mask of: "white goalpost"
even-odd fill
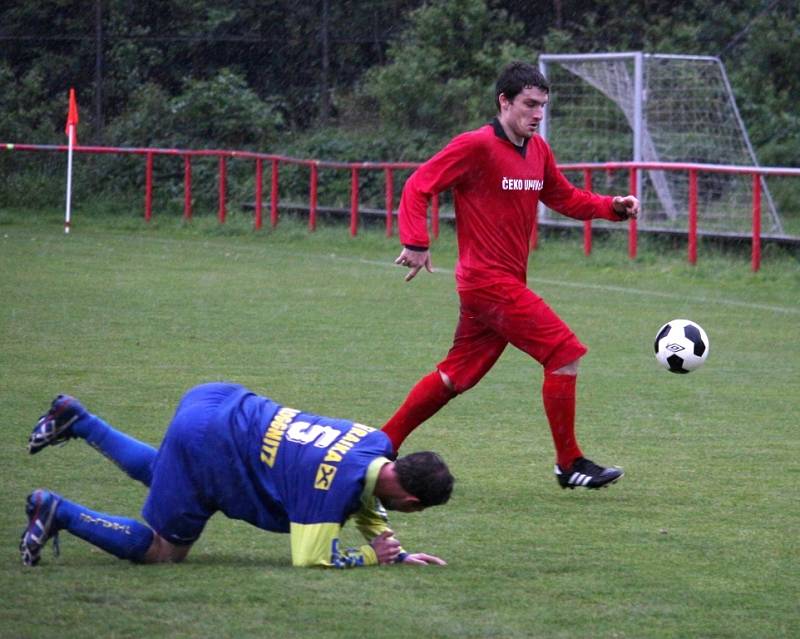
[[[591,162],[684,162],[728,165],[759,166],[722,63],[717,57],[632,53],[569,54],[541,54],[538,66],[550,83],[550,102],[539,132],[549,141],[560,164]],[[714,233],[744,233],[752,229],[752,177],[745,175],[702,172],[698,174],[698,231]],[[687,171],[646,170],[640,172],[637,185],[642,206],[639,227],[643,229],[685,230],[688,213],[689,180]],[[620,193],[627,190],[627,176],[621,171],[611,173],[596,171],[593,177],[593,190]],[[779,234],[783,233],[781,221],[766,184],[762,178],[764,231]],[[543,219],[551,218],[552,213],[544,208]]]

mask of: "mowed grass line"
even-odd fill
[[[290,405],[379,426],[448,348],[458,309],[451,274],[455,254],[452,236],[446,231],[433,252],[438,272],[405,284],[400,269],[390,267],[397,241],[369,231],[352,240],[341,227],[310,235],[291,222],[262,235],[195,227],[140,230],[105,221],[85,224],[65,239],[58,225],[12,220],[0,226],[1,300],[0,401],[3,429],[0,537],[5,540],[0,580],[0,636],[101,636],[460,637],[792,637],[800,633],[796,569],[798,446],[796,416],[800,394],[797,324],[800,279],[795,261],[774,259],[753,275],[745,259],[704,253],[693,269],[678,256],[644,253],[633,263],[613,241],[585,259],[577,242],[546,240],[532,258],[531,285],[567,320],[591,349],[581,366],[578,434],[588,455],[626,467],[623,482],[602,492],[560,491],[552,478],[552,447],[539,396],[541,372],[511,348],[483,381],[413,434],[405,448],[440,450],[459,479],[452,503],[429,512],[392,518],[406,547],[438,553],[451,563],[446,569],[385,568],[344,572],[292,570],[287,540],[216,516],[184,565],[143,567],[116,560],[65,533],[59,559],[46,549],[41,567],[31,570],[21,567],[15,546],[24,520],[23,499],[34,486],[47,486],[99,510],[137,516],[146,491],[80,441],[30,457],[23,449],[31,425],[56,392],[74,392],[92,409],[140,439],[157,444],[183,390],[210,378],[237,380]],[[683,315],[705,326],[713,345],[707,366],[690,376],[674,376],[656,367],[651,341],[661,323]],[[360,542],[352,529],[346,541]]]

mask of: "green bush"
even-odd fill
[[[445,2],[426,4],[410,14],[410,25],[389,48],[390,65],[370,68],[365,75],[361,91],[363,95],[374,100],[383,120],[403,127],[449,134],[478,125],[492,116],[495,111],[493,85],[500,67],[514,59],[534,61],[535,55],[528,49],[515,43],[524,39],[522,24],[510,17],[505,10],[492,8],[483,0],[449,0]]]
[[[195,149],[212,148],[232,150],[261,150],[274,144],[283,125],[283,119],[275,101],[264,101],[249,89],[243,78],[227,69],[210,80],[188,80],[182,93],[171,98],[158,85],[148,84],[136,92],[127,110],[109,125],[107,131],[108,143],[113,146]],[[119,156],[107,156],[97,161],[96,179],[99,183],[113,185],[114,189],[131,187],[142,188],[144,183],[144,159]],[[215,206],[218,190],[218,162],[216,158],[192,158],[192,193],[199,206],[206,208]],[[167,193],[167,200],[183,198],[183,163],[180,158],[159,157],[154,162],[154,181],[159,193]],[[229,180],[234,187],[248,172],[231,161]]]
[[[299,158],[346,162],[423,162],[446,142],[446,136],[436,136],[424,131],[404,131],[397,129],[358,130],[337,128],[328,128],[313,132],[308,135],[287,140],[281,147],[280,153]],[[319,173],[318,194],[320,205],[346,207],[350,203],[351,175],[347,169],[320,168]],[[283,200],[307,201],[309,193],[309,168],[281,165],[280,195]],[[385,179],[383,170],[364,169],[359,172],[359,200],[363,206],[383,208],[385,201]],[[396,201],[404,181],[411,171],[401,170],[394,173],[394,187]]]
[[[283,124],[283,119],[275,101],[263,101],[249,88],[243,78],[229,70],[224,70],[210,80],[188,80],[180,94],[171,98],[157,85],[147,84],[134,94],[128,109],[110,124],[107,133],[109,143],[115,145],[193,148],[207,148],[210,140],[216,148],[239,149],[259,149],[273,142]]]

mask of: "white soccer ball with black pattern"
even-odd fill
[[[693,371],[700,367],[707,360],[710,344],[707,334],[699,324],[686,319],[674,319],[661,327],[656,336],[654,346],[656,358],[666,369],[673,373],[684,374]]]

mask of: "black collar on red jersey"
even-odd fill
[[[495,135],[501,139],[509,142],[524,159],[526,156],[527,146],[530,138],[525,138],[522,145],[519,146],[510,141],[497,117],[495,117],[491,122]]]

